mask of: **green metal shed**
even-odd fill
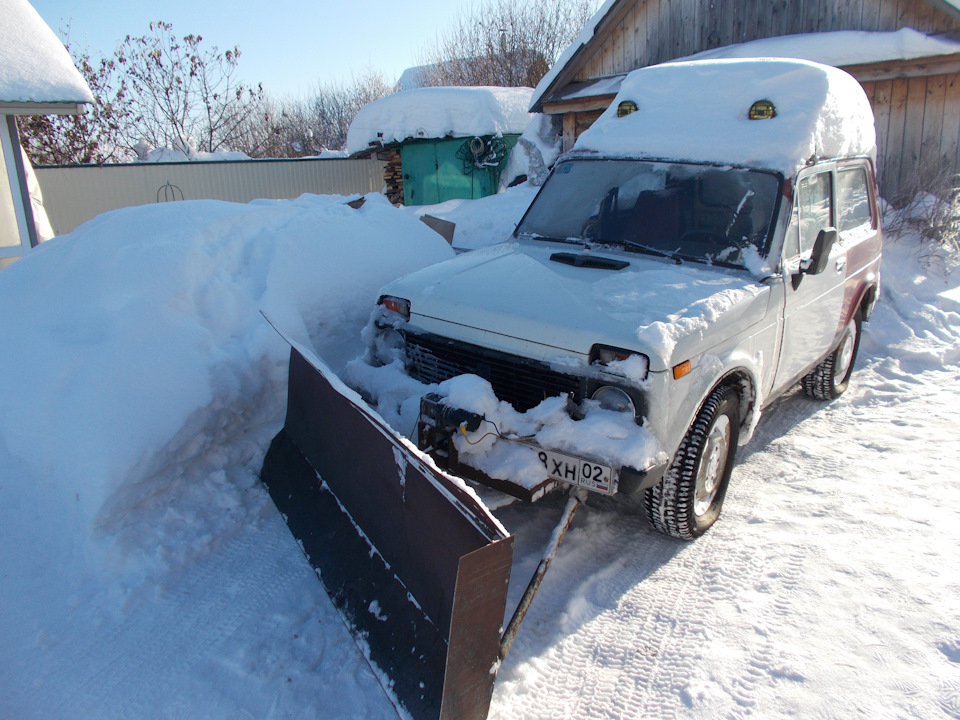
[[[449,138],[414,140],[401,144],[400,149],[403,184],[404,204],[409,206],[435,204],[454,199],[476,199],[495,194],[498,190],[501,171],[510,152],[517,143],[520,134],[512,134],[499,137],[469,138]],[[482,150],[476,153],[479,143],[483,144]]]

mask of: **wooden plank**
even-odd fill
[[[649,64],[647,41],[647,35],[646,24],[648,21],[648,13],[649,3],[645,0],[640,0],[637,6],[634,19],[634,38],[636,53],[636,57],[635,68],[643,67]]]
[[[945,75],[960,72],[960,55],[950,55],[904,61],[897,61],[843,66],[843,69],[862,82],[917,77],[925,77],[933,75]]]
[[[897,29],[898,7],[898,0],[874,0],[878,5],[879,9],[878,28],[879,31],[893,31]]]
[[[889,134],[891,91],[892,81],[887,80],[869,84],[873,86],[873,94],[872,103],[875,120],[875,125],[877,136],[877,167],[878,179],[886,172],[889,153]]]
[[[646,28],[647,38],[646,42],[647,50],[647,65],[654,64],[661,61],[661,54],[659,42],[659,22],[660,0],[647,0],[647,17]]]
[[[819,0],[802,0],[802,4],[799,8],[797,13],[795,22],[791,26],[791,34],[795,34],[815,32],[817,15],[819,4]]]
[[[923,135],[924,103],[926,96],[926,78],[911,78],[907,80],[908,86],[906,105],[906,114],[904,126],[903,145],[899,176],[899,183],[901,188],[911,189],[921,173],[920,163]]]
[[[712,49],[720,46],[722,40],[723,34],[721,26],[723,17],[721,3],[711,2],[708,0],[701,0],[701,20],[702,36],[701,47],[704,49]]]
[[[682,19],[682,8],[683,0],[675,0],[665,4],[668,15],[668,21],[667,25],[669,36],[668,34],[667,58],[672,59],[680,57],[684,54],[681,49],[681,40],[684,30]]]
[[[900,174],[904,150],[904,133],[905,129],[908,86],[909,81],[905,78],[891,81],[891,94],[886,161],[886,170],[884,174],[884,196],[889,200],[893,200],[900,186]]]
[[[944,115],[941,145],[941,153],[945,167],[955,173],[960,171],[960,74],[954,74],[945,78]]]
[[[946,77],[941,75],[927,78],[924,108],[923,130],[920,157],[920,168],[925,180],[932,180],[944,167],[941,155],[941,144],[944,125],[944,112]]]
[[[880,28],[880,20],[881,4],[880,0],[861,0],[861,14],[860,25],[862,30],[869,31],[878,31]]]

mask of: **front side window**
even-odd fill
[[[832,183],[832,174],[827,171],[805,176],[800,180],[798,189],[799,205],[799,251],[802,256],[810,253],[820,230],[833,226]]]
[[[517,236],[597,246],[618,246],[628,251],[664,255],[677,259],[743,268],[745,252],[750,247],[763,257],[767,255],[771,230],[780,195],[781,179],[773,173],[737,168],[632,160],[573,160],[559,164],[517,228]]]

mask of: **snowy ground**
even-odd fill
[[[310,340],[336,366],[359,352],[359,332],[380,284],[403,272],[450,255],[446,245],[408,214],[372,201],[358,212],[329,197],[288,202],[171,204],[104,215],[0,273],[0,718],[391,718],[395,715],[256,477],[267,444],[282,422],[285,348],[258,314],[260,307]],[[499,674],[491,718],[778,717],[960,718],[960,488],[956,481],[960,376],[960,273],[944,274],[909,238],[887,243],[881,304],[867,326],[852,386],[840,400],[824,405],[794,393],[767,410],[751,443],[742,449],[720,523],[696,543],[679,543],[652,532],[641,518],[596,504],[581,511]],[[519,542],[514,577],[524,583],[562,507],[549,499],[538,506],[512,506],[497,513]],[[514,192],[499,213],[496,200],[432,209],[459,222],[468,247],[483,244],[476,223],[512,227],[523,207]]]

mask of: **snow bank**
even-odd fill
[[[791,58],[807,60],[837,67],[889,61],[915,59],[960,53],[960,42],[946,37],[932,37],[905,26],[894,32],[840,31],[791,35],[767,38],[716,48],[685,57],[679,60],[696,60],[742,58]]]
[[[303,340],[314,340],[332,363],[356,354],[358,329],[375,301],[377,288],[391,278],[453,254],[441,238],[376,195],[355,211],[340,197],[304,196],[294,201],[261,201],[245,205],[213,201],[192,201],[135,207],[102,215],[68,235],[49,241],[0,273],[0,334],[4,339],[0,354],[0,438],[37,481],[36,494],[24,494],[46,508],[45,532],[58,537],[67,522],[76,533],[63,541],[83,551],[97,528],[110,527],[142,498],[163,488],[164,470],[184,447],[212,444],[226,422],[278,422],[282,412],[288,347],[260,316],[261,308]],[[20,522],[15,515],[1,522]]]
[[[708,60],[665,64],[634,71],[625,78],[616,99],[591,128],[579,137],[573,151],[591,151],[618,157],[645,157],[745,165],[779,170],[791,177],[813,155],[824,158],[875,154],[875,134],[872,110],[860,84],[850,75],[835,68],[799,60]],[[775,105],[776,118],[752,121],[747,118],[752,103],[766,99]],[[626,99],[637,103],[638,111],[618,119],[617,106]]]
[[[66,48],[27,0],[5,0],[3,10],[3,16],[0,20],[0,101],[48,103],[52,102],[75,103],[93,102],[93,96],[85,80],[74,65]]]
[[[361,108],[348,129],[346,148],[351,155],[366,150],[372,145],[380,145],[420,138],[466,137],[523,133],[531,118],[527,110],[532,90],[527,88],[476,87],[431,87],[396,93],[379,99]]]

